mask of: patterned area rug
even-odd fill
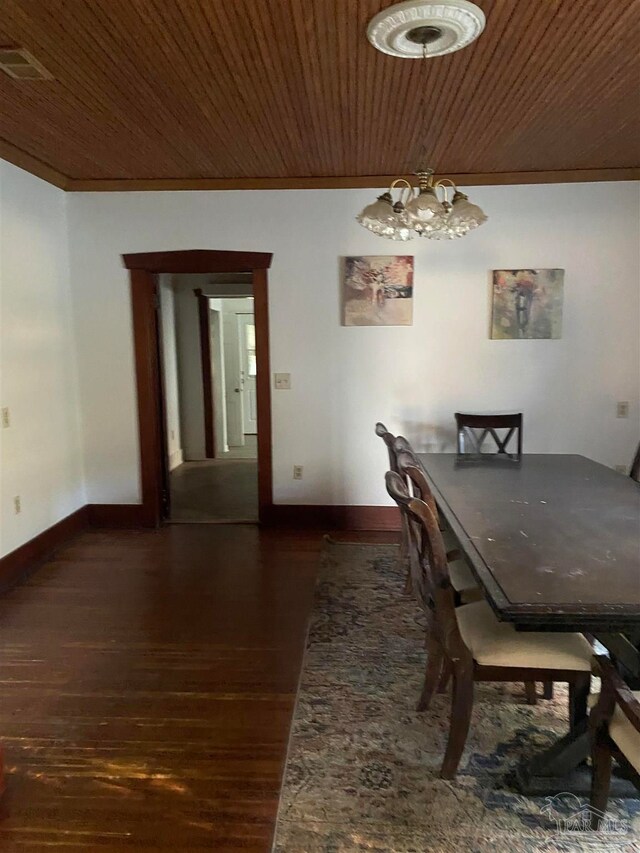
[[[437,695],[428,713],[415,712],[425,666],[423,616],[411,597],[403,594],[404,577],[395,547],[327,542],[323,554],[293,727],[274,846],[276,853],[345,853],[353,851],[384,851],[388,853],[422,853],[426,851],[455,851],[527,853],[589,851],[640,851],[640,800],[611,800],[609,812],[612,820],[603,834],[570,831],[568,821],[587,806],[572,796],[536,799],[519,796],[509,785],[509,775],[520,758],[541,749],[567,729],[567,690],[556,684],[555,699],[527,706],[522,684],[478,684],[469,738],[455,783],[441,780],[438,775],[448,730],[449,696]]]

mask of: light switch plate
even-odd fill
[[[289,373],[274,373],[275,387],[278,390],[290,390],[291,386],[291,377]]]
[[[629,414],[629,403],[626,401],[622,401],[617,403],[616,410],[616,416],[619,418],[628,418]]]

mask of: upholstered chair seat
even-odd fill
[[[482,666],[581,671],[590,672],[593,652],[591,645],[581,634],[574,633],[536,632],[517,631],[512,624],[499,621],[488,603],[483,600],[464,605],[455,610],[461,637],[477,663]]]
[[[608,735],[635,770],[640,774],[640,734],[625,714],[620,706],[616,705],[610,722],[608,726]],[[599,701],[600,694],[594,694],[589,697],[589,705],[592,709]],[[634,699],[640,703],[640,691],[631,691]]]
[[[448,563],[449,572],[451,584],[455,591],[459,593],[467,592],[472,589],[476,589],[478,585],[468,565],[464,559],[457,559]]]
[[[616,706],[612,719],[609,725],[609,735],[621,752],[638,773],[640,773],[640,733],[635,728],[619,706]],[[640,702],[640,691],[633,691],[633,695],[636,700]]]

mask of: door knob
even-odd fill
[[[239,394],[240,390],[239,388],[235,388],[234,390],[237,394],[238,392]]]

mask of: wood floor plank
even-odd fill
[[[5,754],[8,789],[0,804],[0,848],[4,851],[61,849],[89,851],[239,850],[262,853],[270,849],[321,540],[317,533],[260,531],[253,527],[184,525],[156,531],[98,531],[85,533],[62,549],[28,581],[0,598],[0,734]]]

